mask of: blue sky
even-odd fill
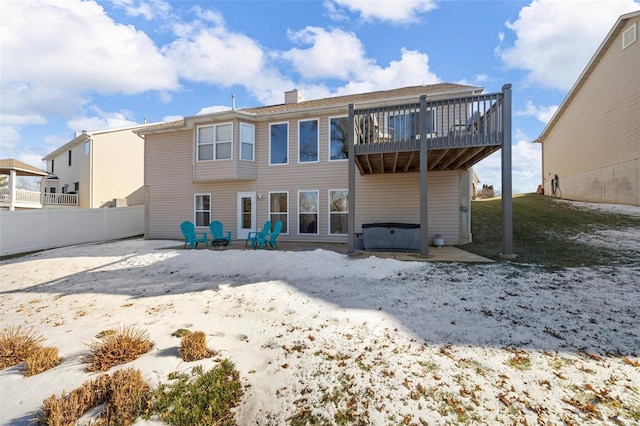
[[[480,85],[488,92],[498,92],[505,83],[513,84],[513,193],[533,192],[541,181],[540,145],[532,144],[620,15],[640,9],[640,2],[628,0],[451,1],[423,0],[398,1],[366,0],[250,1],[78,0],[4,0],[0,5],[1,63],[0,158],[14,158],[44,169],[41,158],[72,139],[76,131],[122,127],[144,122],[160,122],[231,107],[231,95],[235,95],[237,108],[284,102],[284,92],[297,87],[306,100],[331,96],[442,82]],[[482,183],[500,187],[500,153],[484,160],[474,168]]]

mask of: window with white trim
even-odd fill
[[[51,168],[50,173],[54,173],[54,168],[55,160],[53,159],[51,159]]]
[[[278,220],[282,221],[283,226],[281,232],[283,234],[288,234],[288,192],[284,191],[280,192],[269,192],[269,219],[274,227]]]
[[[348,190],[344,189],[339,190],[329,190],[329,235],[347,235],[348,202]]]
[[[200,227],[206,227],[210,225],[211,219],[211,194],[195,194],[194,199],[194,220],[195,226]]]
[[[72,164],[72,150],[69,150],[68,153],[68,166],[71,166]]]
[[[254,161],[255,145],[255,126],[250,124],[240,123],[240,132],[239,136],[240,140],[240,159],[245,160]]]
[[[348,159],[348,117],[334,117],[329,119],[329,161],[340,161]]]
[[[269,158],[269,164],[272,165],[288,164],[289,137],[288,136],[288,123],[284,122],[285,123],[278,123],[270,124]]]
[[[84,146],[84,155],[86,156],[90,154],[90,141],[85,141]]]
[[[232,158],[232,143],[233,127],[232,123],[216,124],[217,125],[199,126],[197,129],[197,161],[222,160]]]
[[[298,234],[310,234],[317,235],[318,233],[319,214],[318,205],[318,190],[311,190],[309,191],[298,191],[298,203],[299,227]]]
[[[625,49],[637,40],[637,25],[635,22],[631,27],[624,31],[622,35],[622,48]]]
[[[318,154],[319,148],[319,141],[318,122],[317,118],[312,120],[304,120],[298,122],[299,155],[298,159],[299,163],[312,162],[318,162],[319,160]]]

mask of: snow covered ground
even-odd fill
[[[46,396],[72,390],[98,373],[87,373],[81,357],[101,330],[130,324],[146,330],[154,343],[153,350],[127,365],[140,369],[151,385],[167,380],[168,373],[187,370],[195,365],[212,366],[224,357],[234,362],[246,387],[243,401],[236,414],[237,424],[285,424],[287,420],[320,419],[329,423],[351,418],[353,423],[384,424],[528,424],[639,424],[640,413],[640,227],[626,229],[623,236],[608,231],[576,237],[585,243],[618,246],[622,240],[639,260],[639,264],[621,267],[573,268],[551,273],[536,267],[506,263],[480,264],[409,262],[373,257],[358,259],[326,250],[296,252],[235,250],[175,250],[176,241],[129,240],[56,249],[0,262],[0,322],[3,327],[10,325],[34,326],[46,339],[45,345],[59,348],[62,364],[37,376],[23,377],[20,365],[0,371],[0,424],[27,425]],[[178,357],[179,339],[170,335],[180,327],[207,332],[209,348],[220,352],[217,358],[187,364]],[[619,214],[640,215],[640,208],[613,206]]]

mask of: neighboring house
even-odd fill
[[[20,189],[16,187],[18,177],[40,178],[41,183],[39,187],[42,187],[44,178],[50,174],[45,171],[37,168],[15,159],[0,159],[0,176],[8,176],[5,187],[0,188],[0,210],[8,210],[42,208],[44,202],[41,191],[36,191],[24,189]]]
[[[285,104],[226,111],[191,117],[138,130],[145,138],[145,184],[147,188],[147,238],[181,238],[179,224],[185,220],[193,221],[200,231],[207,231],[210,221],[219,220],[239,240],[245,239],[248,233],[261,227],[266,220],[283,222],[281,241],[322,242],[347,242],[351,253],[366,223],[386,222],[419,224],[419,251],[426,256],[427,246],[439,234],[450,244],[470,243],[471,166],[503,146],[503,189],[511,194],[511,88],[507,84],[501,93],[483,95],[480,87],[451,84],[438,84],[305,101],[297,90],[285,92]],[[511,197],[505,197],[504,204],[503,253],[511,256]]]
[[[536,141],[542,143],[542,166],[544,194],[572,200],[633,205],[640,206],[640,42],[637,35],[640,30],[640,10],[620,17],[606,37],[558,109]]]
[[[133,132],[155,124],[146,124],[121,128],[78,133],[75,138],[42,159],[47,165],[47,171],[52,175],[45,180],[44,192],[50,197],[54,194],[69,194],[77,196],[77,206],[81,208],[94,208],[141,205],[145,204],[144,179],[144,138]]]

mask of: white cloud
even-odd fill
[[[169,15],[171,7],[167,2],[160,0],[111,0],[111,3],[115,6],[124,10],[130,16],[141,16],[148,20],[149,20],[159,17],[163,18]]]
[[[541,176],[541,148],[540,144],[530,142],[522,138],[527,138],[521,131],[516,130],[518,141],[515,145],[512,145],[512,192],[515,194],[535,192],[542,179]],[[493,185],[493,188],[501,192],[502,183],[501,179],[502,173],[501,163],[502,153],[501,149],[474,166],[474,170],[482,184]]]
[[[218,15],[210,11],[202,11],[201,18],[208,19],[174,26],[174,31],[179,36],[176,40],[164,47],[162,51],[173,66],[183,78],[196,82],[227,86],[248,81],[260,75],[261,71],[266,65],[266,59],[263,51],[257,42],[242,34],[232,32],[225,28]],[[207,22],[215,23],[214,27],[206,24]]]
[[[554,113],[557,111],[558,107],[557,105],[545,106],[535,106],[531,100],[527,100],[525,110],[516,111],[515,114],[521,116],[533,116],[541,122],[545,124],[549,122]]]
[[[639,3],[632,0],[603,0],[599,1],[583,0],[535,0],[521,10],[518,17],[514,22],[509,22],[505,25],[515,33],[516,39],[513,46],[499,47],[497,53],[508,67],[526,71],[528,83],[548,88],[569,90],[619,16],[638,9]]]
[[[217,105],[219,106],[211,106],[200,109],[196,114],[197,115],[201,115],[214,113],[218,112],[227,111],[231,110],[231,107],[227,106]]]
[[[406,86],[425,84],[435,84],[441,82],[440,78],[430,70],[429,63],[429,59],[427,54],[402,48],[401,51],[401,58],[396,61],[391,61],[387,67],[373,66],[363,71],[361,75],[357,76],[356,80],[348,83],[338,90],[338,94],[366,93],[370,91],[383,90]]]
[[[113,112],[105,112],[96,107],[91,107],[92,110],[95,115],[88,117],[79,117],[69,120],[67,124],[68,126],[74,133],[82,130],[93,131],[131,126],[139,123],[131,119],[131,114],[129,111]]]
[[[0,128],[0,152],[2,152],[1,158],[5,158],[10,157],[18,143],[21,142],[22,138],[18,130],[14,126],[2,125]]]
[[[371,66],[372,60],[365,57],[365,51],[361,42],[354,33],[346,32],[338,29],[328,30],[316,27],[307,27],[297,32],[289,32],[289,38],[292,42],[311,46],[305,49],[294,48],[285,52],[281,56],[285,59],[290,61],[303,78],[313,79],[318,78],[335,78],[346,80]]]
[[[172,122],[175,121],[182,120],[184,117],[180,115],[169,115],[171,116],[166,116],[162,118],[162,121],[166,123]]]
[[[343,17],[340,13],[340,8],[347,9],[352,12],[359,13],[364,20],[373,20],[386,21],[394,23],[406,23],[418,21],[418,14],[430,11],[436,8],[436,2],[433,0],[405,0],[401,1],[379,0],[333,0],[330,2],[324,2],[332,16]]]
[[[177,75],[147,35],[131,26],[116,24],[95,1],[69,0],[65,1],[43,0],[38,2],[22,1],[4,2],[0,22],[3,60],[1,64],[1,81],[3,89],[2,115],[25,115],[40,112],[50,115],[63,116],[79,112],[87,93],[111,94],[116,93],[133,94],[153,90],[171,90],[178,87]]]

